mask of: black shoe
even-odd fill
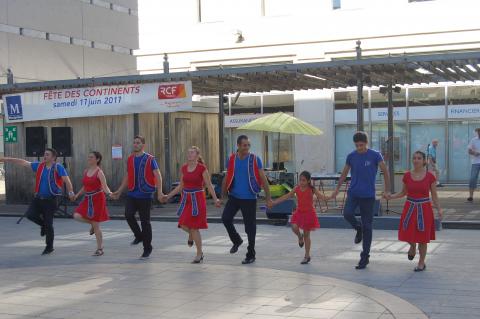
[[[365,257],[362,257],[358,264],[355,268],[358,269],[365,269],[369,263],[369,256]]]
[[[46,247],[42,253],[42,255],[47,255],[51,254],[54,250],[54,248],[50,248]]]
[[[154,248],[150,248],[148,249],[144,249],[144,251],[141,257],[141,259],[147,259],[149,258],[151,253],[153,249]]]
[[[311,259],[311,257],[305,257],[301,262],[300,264],[306,264],[310,263]]]
[[[188,240],[187,243],[188,246],[191,247],[194,245],[194,241],[192,240]]]
[[[243,240],[241,240],[238,244],[234,244],[230,250],[230,254],[235,254],[238,250],[239,247],[243,244]]]
[[[256,258],[254,257],[246,257],[242,262],[242,264],[251,264],[255,262]]]
[[[467,201],[471,203],[472,201],[473,203],[473,197],[469,197],[468,196]]]
[[[131,243],[131,245],[137,245],[143,241],[142,239],[135,238]]]
[[[415,257],[415,255],[408,255],[408,260],[410,260],[410,261],[414,259]]]
[[[426,263],[423,268],[418,267],[418,266],[414,268],[414,272],[421,272],[426,270]]]
[[[41,237],[44,237],[46,235],[46,231],[45,226],[41,226],[41,232],[40,233]]]
[[[198,264],[203,262],[204,258],[203,252],[199,259],[197,256],[192,262],[192,264]]]
[[[354,241],[355,244],[357,244],[361,243],[363,236],[362,229],[363,228],[359,227],[355,230],[357,231]]]

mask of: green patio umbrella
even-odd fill
[[[282,112],[272,114],[262,117],[255,120],[238,128],[242,130],[252,130],[278,133],[278,141],[277,164],[280,156],[280,133],[288,134],[311,135],[320,135],[324,133],[321,130],[312,125],[290,115]]]

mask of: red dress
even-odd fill
[[[406,186],[407,190],[407,200],[405,203],[400,222],[398,234],[399,240],[411,243],[427,243],[431,240],[435,240],[435,227],[434,216],[429,194],[431,185],[437,181],[433,173],[427,172],[425,178],[419,181],[413,180],[410,172],[406,172],[403,178],[403,182]]]
[[[293,214],[291,218],[291,224],[295,224],[301,229],[305,231],[311,231],[321,227],[320,226],[313,203],[313,197],[314,195],[312,189],[308,188],[302,191],[298,185],[294,190],[297,198],[297,209]]]
[[[191,172],[188,171],[188,164],[183,165],[181,169],[182,173],[183,189],[179,208],[177,212],[179,216],[178,227],[184,226],[193,229],[204,229],[208,228],[207,222],[206,201],[206,195],[204,189],[203,173],[207,169],[205,165],[198,163],[195,169]]]
[[[85,193],[85,195],[83,199],[77,208],[76,212],[86,219],[93,220],[91,221],[101,222],[109,220],[108,210],[106,206],[106,196],[102,189],[100,180],[98,177],[98,173],[101,169],[97,169],[97,171],[91,176],[87,176],[87,169],[84,174],[82,181]]]

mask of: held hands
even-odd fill
[[[164,194],[158,194],[158,201],[163,204],[167,204],[169,199],[169,196]]]
[[[388,201],[388,200],[392,200],[393,198],[392,194],[389,192],[384,192],[382,196],[384,199]]]
[[[116,192],[112,192],[109,197],[113,200],[118,200],[120,197],[120,193]]]
[[[338,197],[339,191],[337,190],[335,190],[331,195],[326,198],[327,201],[331,200],[336,199],[337,195]]]
[[[271,208],[277,204],[276,201],[274,201],[270,199],[267,200],[267,205],[268,209],[273,209]]]
[[[221,200],[217,198],[215,201],[215,207],[220,208],[222,204]]]
[[[77,198],[77,197],[73,191],[71,191],[68,193],[68,197],[70,201],[74,202]]]

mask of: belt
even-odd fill
[[[416,199],[408,197],[407,196],[407,201],[410,205],[404,220],[403,223],[403,228],[405,231],[408,227],[409,222],[412,215],[415,209],[416,209],[417,219],[417,229],[420,231],[424,231],[424,220],[423,205],[424,203],[428,203],[430,202],[430,198],[424,198]]]
[[[55,196],[47,197],[36,195],[35,194],[35,199],[44,200],[52,200],[56,198]]]
[[[178,216],[182,215],[183,211],[184,211],[187,199],[187,197],[191,197],[192,205],[192,216],[198,216],[199,212],[198,208],[198,204],[196,196],[196,193],[204,192],[204,190],[202,189],[184,189],[182,193],[182,199],[179,207],[177,211],[177,216]]]
[[[101,190],[97,190],[90,192],[85,192],[85,196],[87,200],[87,207],[88,205],[87,211],[87,215],[89,218],[93,218],[94,214],[94,209],[93,196],[102,192],[103,190],[99,189]]]

